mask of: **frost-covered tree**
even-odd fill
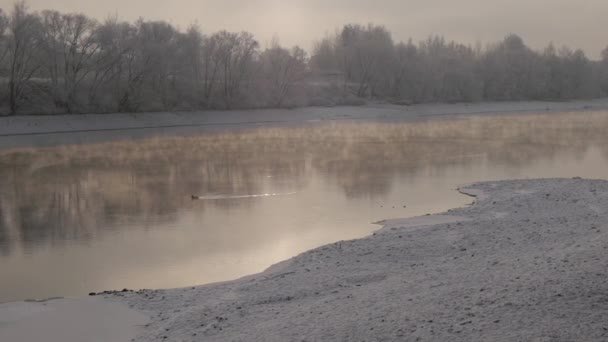
[[[0,10],[0,73],[5,91],[0,97],[3,110],[13,114],[20,112],[88,112],[181,110],[207,108],[264,107],[315,104],[363,103],[367,100],[394,101],[399,103],[545,99],[554,100],[608,96],[608,47],[599,61],[592,61],[580,50],[550,46],[540,52],[529,48],[519,36],[512,35],[483,49],[480,43],[473,47],[433,36],[420,42],[395,42],[387,29],[380,25],[348,24],[315,43],[309,59],[304,49],[283,47],[277,42],[261,52],[254,37],[248,32],[237,33],[224,31],[204,33],[197,25],[181,30],[166,22],[139,20],[133,23],[111,18],[100,23],[81,14],[66,14],[55,11],[31,12],[23,1],[16,3],[8,15]]]
[[[418,50],[420,61],[418,69],[422,71],[420,77],[421,97],[423,101],[444,101],[448,102],[467,101],[478,100],[481,96],[480,84],[476,70],[477,61],[473,49],[467,46],[453,42],[446,42],[443,37],[433,36],[420,43]]]
[[[225,108],[231,108],[235,105],[242,93],[244,86],[248,85],[248,78],[251,74],[253,70],[254,57],[257,53],[258,43],[251,34],[246,32],[236,33],[222,31],[217,34],[216,39],[217,48],[215,56],[218,64],[221,77],[221,96]]]
[[[489,48],[482,58],[480,67],[482,72],[482,80],[484,84],[484,98],[491,100],[520,100],[534,98],[541,98],[544,91],[542,64],[538,55],[526,46],[521,38],[516,35],[509,35],[501,42],[494,46]]]
[[[412,103],[421,100],[422,96],[421,88],[422,80],[422,61],[417,47],[411,40],[406,43],[401,42],[396,45],[395,50],[395,62],[393,67],[392,86],[391,97],[400,101],[406,101],[403,103]]]
[[[182,34],[178,34],[176,45],[175,75],[181,87],[178,92],[180,98],[179,101],[193,101],[199,106],[205,104],[200,97],[203,90],[203,76],[202,72],[203,66],[203,43],[205,38],[198,26],[193,25],[188,28],[186,32]]]
[[[25,2],[22,1],[15,4],[9,18],[8,23],[7,51],[8,57],[8,95],[9,109],[11,114],[16,114],[18,110],[33,92],[32,85],[30,82],[41,68],[41,61],[39,52],[41,27],[39,18],[35,15],[29,12]]]
[[[393,61],[394,44],[390,33],[382,26],[378,26],[370,24],[366,26],[358,25],[346,25],[343,29],[339,37],[339,52],[342,56],[342,67],[348,81],[356,82],[356,95],[362,97],[368,95],[372,97],[376,96],[379,88],[386,79],[390,67]]]
[[[4,11],[0,8],[0,67],[4,66],[5,58],[7,57],[9,49],[8,42],[8,34],[7,30],[9,25],[9,19]]]
[[[311,68],[316,72],[325,73],[335,73],[340,71],[340,61],[337,55],[337,48],[335,45],[337,41],[334,36],[327,36],[319,41],[315,42],[310,63]]]
[[[92,60],[89,76],[86,80],[88,84],[88,104],[92,109],[111,110],[117,110],[117,99],[122,91],[125,77],[125,71],[128,58],[133,52],[135,42],[136,28],[130,24],[125,22],[120,22],[115,18],[109,18],[97,27],[94,34],[97,50]]]
[[[41,34],[41,51],[43,55],[44,67],[50,80],[53,100],[56,106],[65,109],[68,113],[72,113],[77,105],[77,98],[78,92],[84,80],[94,69],[94,63],[99,47],[96,35],[98,25],[96,21],[89,18],[82,14],[64,14],[54,11],[44,11],[41,16],[42,27]]]
[[[262,65],[263,75],[268,83],[268,87],[271,95],[270,106],[282,107],[293,88],[296,83],[302,81],[306,75],[307,71],[307,55],[305,51],[297,46],[289,50],[280,46],[278,42],[274,41],[271,47],[262,52],[260,56],[260,61]]]
[[[202,86],[202,95],[207,108],[212,107],[215,101],[215,95],[217,91],[217,84],[220,76],[222,61],[223,60],[221,55],[222,51],[219,47],[223,46],[222,41],[225,35],[220,33],[215,33],[209,37],[205,37],[203,41],[201,60],[202,65],[201,70]]]
[[[601,59],[598,63],[597,67],[598,73],[598,83],[600,90],[604,96],[608,95],[608,46],[601,52]]]

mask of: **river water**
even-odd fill
[[[439,119],[400,121],[334,121],[272,126],[256,126],[227,130],[168,134],[100,142],[0,149],[0,302],[56,296],[77,296],[108,289],[181,287],[233,279],[256,272],[306,250],[332,242],[366,236],[380,227],[371,222],[438,212],[469,203],[471,199],[454,191],[461,184],[484,180],[548,177],[573,177],[608,178],[608,112],[569,112],[447,117]]]

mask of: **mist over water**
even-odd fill
[[[453,191],[459,184],[490,179],[579,176],[605,179],[608,175],[608,112],[587,112],[463,117],[402,122],[332,122],[235,130],[183,136],[162,136],[135,140],[35,148],[15,148],[0,150],[0,301],[82,294],[107,289],[180,287],[231,279],[261,271],[270,265],[322,244],[365,236],[379,227],[370,223],[384,219],[421,215],[467,204],[472,200]],[[191,196],[201,196],[204,200],[193,200]]]

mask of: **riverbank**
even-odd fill
[[[423,104],[408,106],[384,105],[369,105],[353,107],[310,107],[291,109],[281,109],[234,111],[178,112],[96,114],[0,117],[0,147],[7,147],[31,144],[51,144],[71,142],[108,140],[120,138],[145,137],[151,135],[196,132],[207,129],[248,127],[258,125],[283,124],[309,122],[328,120],[402,120],[473,114],[495,114],[521,112],[551,112],[608,109],[608,99],[562,102],[508,102],[441,104]]]
[[[469,186],[461,191],[477,195],[483,193],[473,205],[426,218],[435,220],[430,223],[423,221],[387,221],[383,229],[366,238],[339,242],[308,251],[262,273],[234,281],[191,288],[166,290],[148,290],[114,295],[151,316],[153,320],[136,341],[340,341],[345,340],[420,341],[598,341],[608,339],[608,286],[605,280],[608,261],[608,221],[605,216],[608,205],[608,181],[599,180],[562,179],[542,179],[482,183]]]
[[[96,341],[72,336],[99,336],[86,331],[127,331],[124,337],[137,332],[136,341],[338,341],[346,340],[378,341],[600,341],[608,338],[608,285],[605,281],[608,250],[608,181],[575,179],[539,179],[485,182],[464,187],[460,192],[477,197],[473,205],[438,214],[410,219],[383,221],[384,227],[367,238],[338,242],[311,250],[274,266],[263,273],[228,282],[179,289],[120,292],[77,300],[71,304],[91,305],[86,311],[58,311],[29,321],[22,318],[33,313],[21,303],[0,305],[0,337],[9,336],[15,341],[45,326],[64,332],[62,341]],[[98,308],[117,301],[126,303],[100,315],[90,314],[72,322],[73,313],[101,312]],[[151,318],[144,326],[125,317],[129,306]],[[11,310],[11,305],[22,306]]]

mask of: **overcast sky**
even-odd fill
[[[542,47],[551,40],[557,45],[565,44],[571,47],[584,49],[590,57],[597,58],[601,50],[608,45],[608,29],[606,22],[608,15],[608,0],[29,0],[28,3],[33,10],[52,9],[70,12],[81,12],[99,19],[117,13],[121,19],[132,20],[142,17],[148,19],[164,19],[182,28],[198,22],[205,33],[221,29],[251,31],[264,47],[276,35],[284,45],[298,44],[309,50],[315,40],[345,23],[373,23],[385,25],[393,34],[394,40],[406,40],[411,37],[417,42],[431,34],[442,34],[448,39],[473,44],[478,41],[484,43],[496,41],[511,33],[518,33],[531,47]],[[0,0],[1,7],[6,10],[13,4],[13,0]]]

